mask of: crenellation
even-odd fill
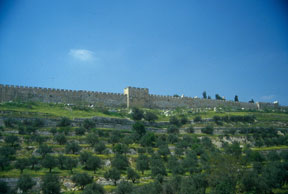
[[[101,106],[116,107],[137,107],[173,109],[178,107],[195,108],[207,108],[224,107],[252,109],[276,109],[280,107],[278,102],[274,103],[264,103],[262,102],[253,104],[244,102],[236,102],[227,100],[223,101],[221,100],[203,99],[183,96],[183,97],[149,94],[149,89],[147,88],[128,87],[124,89],[124,93],[120,94],[121,93],[102,92],[82,90],[76,90],[60,89],[48,88],[7,85],[0,84],[0,102],[13,101],[13,100],[34,101],[53,103],[61,103],[85,105],[90,105],[92,104]]]

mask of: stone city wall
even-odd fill
[[[228,101],[219,100],[205,99],[186,97],[179,97],[165,96],[155,95],[151,95],[149,96],[150,100],[149,99],[151,108],[152,107],[161,108],[175,108],[179,107],[194,108],[207,108],[222,107],[226,107],[238,109],[242,108],[254,110],[258,108],[257,104],[251,103],[240,102]]]
[[[126,97],[124,94],[114,93],[98,92],[84,91],[80,90],[78,91],[74,90],[54,89],[49,88],[29,87],[17,86],[1,85],[0,83],[0,102],[15,101],[31,101],[35,102],[56,103],[66,103],[80,105],[94,105],[98,106],[119,107],[126,107]]]
[[[179,97],[155,95],[149,94],[148,88],[142,88],[128,87],[124,89],[124,94],[117,93],[95,92],[91,91],[54,89],[48,88],[30,87],[2,85],[0,85],[0,102],[15,101],[27,101],[51,103],[62,103],[80,105],[89,105],[113,107],[135,107],[154,108],[171,109],[180,107],[191,108],[205,108],[224,107],[237,109],[241,109],[241,108],[254,110],[259,109],[276,109],[280,107],[278,103],[252,103],[218,100],[194,98],[188,97]]]

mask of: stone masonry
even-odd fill
[[[172,109],[180,107],[185,108],[203,108],[226,107],[238,109],[249,109],[253,110],[260,109],[271,109],[280,108],[279,104],[269,103],[252,103],[228,101],[185,97],[179,97],[155,95],[149,94],[148,88],[142,88],[128,87],[124,89],[124,94],[116,93],[96,92],[92,91],[53,89],[49,88],[29,87],[6,85],[0,84],[0,102],[19,101],[29,102],[30,101],[34,102],[57,103],[63,103],[75,105],[88,105],[114,107],[127,107],[129,108],[134,107],[151,108]]]

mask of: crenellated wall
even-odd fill
[[[258,109],[257,104],[241,102],[227,101],[219,100],[205,99],[186,97],[176,97],[168,96],[150,95],[150,99],[151,107],[164,108],[162,107],[171,108],[183,107],[190,108],[206,108],[223,107],[227,107],[239,109],[241,108],[250,109]]]
[[[95,92],[79,90],[80,91],[73,90],[53,89],[49,88],[29,87],[17,86],[1,85],[0,83],[0,102],[15,101],[30,101],[52,103],[65,103],[81,105],[92,105],[114,107],[126,107],[126,96],[123,94],[117,93]]]
[[[91,91],[54,89],[49,88],[29,87],[5,85],[0,84],[0,102],[15,101],[30,101],[50,103],[63,103],[79,105],[89,105],[113,107],[137,107],[152,108],[171,109],[180,107],[191,108],[203,108],[226,107],[238,109],[242,108],[255,110],[258,109],[275,109],[280,107],[278,103],[252,103],[216,100],[185,97],[179,97],[155,95],[149,94],[148,88],[142,88],[128,87],[124,89],[124,94],[117,93],[95,92]]]

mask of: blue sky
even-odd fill
[[[44,0],[0,0],[0,83],[4,84],[101,91],[122,93],[126,86],[144,87],[149,88],[152,94],[196,96],[201,96],[204,90],[214,98],[216,93],[229,99],[233,99],[236,93],[241,101],[247,101],[252,98],[256,101],[264,101],[271,102],[278,99],[281,105],[288,105],[288,9],[286,1],[276,0],[146,0]]]

